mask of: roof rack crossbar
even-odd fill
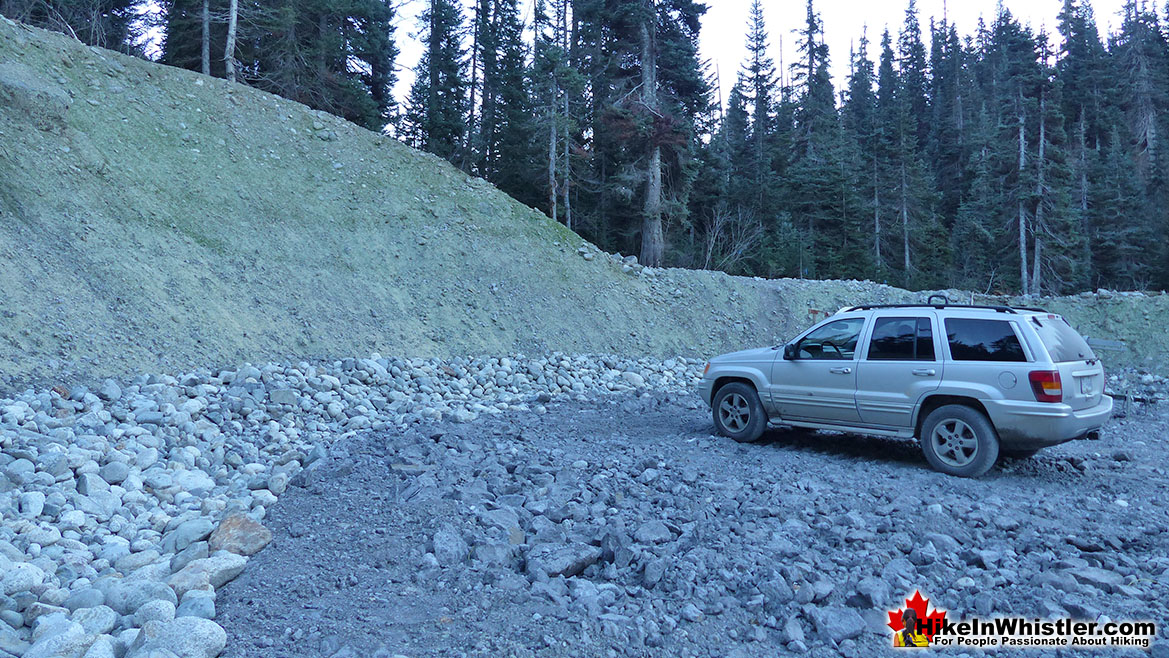
[[[855,306],[849,309],[848,312],[866,310],[904,308],[927,308],[940,309],[951,308],[992,310],[1003,313],[1016,313],[1020,310],[1040,312],[1047,312],[1043,309],[1032,307],[1014,307],[999,305],[973,305],[944,303],[924,304],[868,304]]]

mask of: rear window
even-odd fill
[[[868,360],[920,360],[931,361],[935,360],[931,325],[929,318],[878,318],[875,322],[868,355]]]
[[[1026,357],[1022,347],[1010,323],[1002,320],[955,318],[947,318],[945,322],[947,337],[952,358],[956,361],[977,361],[1026,362]]]
[[[1055,314],[1045,316],[1031,316],[1030,320],[1040,339],[1049,352],[1053,362],[1059,363],[1064,362],[1092,360],[1096,358],[1091,348],[1083,337],[1067,323],[1065,319]]]

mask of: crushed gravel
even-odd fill
[[[712,434],[708,412],[693,395],[643,392],[551,404],[545,413],[510,413],[466,423],[430,422],[402,430],[371,431],[333,445],[326,457],[299,475],[266,518],[275,538],[240,577],[220,591],[218,618],[230,636],[225,656],[763,656],[786,652],[869,657],[891,643],[887,612],[918,589],[952,615],[1151,619],[1164,622],[1169,584],[1164,410],[1146,408],[1110,424],[1103,440],[1057,446],[1027,460],[1005,461],[982,480],[957,479],[931,471],[913,441],[772,429],[761,444],[739,445]]]

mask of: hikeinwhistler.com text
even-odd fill
[[[1067,618],[1055,620],[1027,619],[1020,617],[1003,617],[987,620],[974,618],[957,622],[933,620],[921,623],[933,636],[931,644],[936,647],[954,646],[989,649],[998,647],[1073,648],[1107,648],[1128,647],[1148,649],[1157,633],[1157,624],[1151,621],[1099,621],[1075,620]]]

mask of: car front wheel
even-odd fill
[[[934,469],[947,474],[963,477],[978,477],[986,473],[995,463],[999,455],[999,442],[996,431],[986,416],[976,409],[961,405],[945,405],[931,412],[924,421],[920,440],[925,457]]]
[[[747,443],[757,441],[767,427],[766,413],[755,389],[750,385],[740,382],[732,382],[719,389],[712,402],[712,414],[715,427],[719,434],[729,437],[738,442]]]

